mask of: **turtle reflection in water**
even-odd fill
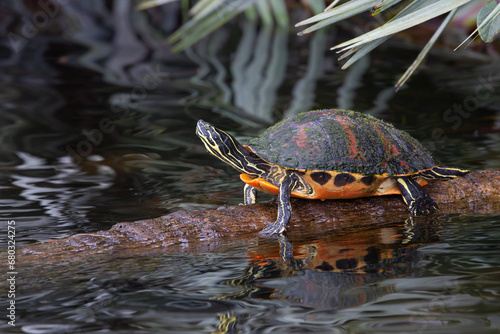
[[[467,170],[439,166],[419,142],[403,131],[396,129],[392,125],[371,116],[352,111],[332,109],[307,112],[292,118],[286,119],[267,129],[262,135],[249,141],[248,145],[242,145],[231,135],[202,120],[198,121],[196,132],[203,142],[208,152],[242,173],[240,177],[246,184],[244,188],[244,205],[256,203],[256,190],[278,195],[278,213],[276,221],[265,227],[261,233],[265,235],[280,234],[284,232],[291,215],[290,196],[309,199],[345,199],[396,194],[401,194],[411,215],[431,214],[438,209],[437,205],[421,187],[430,181],[450,179],[467,174]]]

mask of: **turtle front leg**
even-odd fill
[[[423,215],[430,214],[434,212],[438,209],[438,205],[434,201],[414,179],[407,177],[396,177],[395,179],[410,213],[415,216],[418,215]]]
[[[244,189],[244,205],[255,204],[257,201],[257,189],[247,184],[245,184]]]
[[[266,226],[259,234],[263,236],[275,234],[282,234],[285,230],[287,224],[291,216],[291,209],[290,200],[291,192],[299,182],[298,175],[292,174],[290,175],[285,175],[281,181],[278,198],[278,213],[276,221]]]

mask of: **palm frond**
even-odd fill
[[[492,42],[496,35],[500,34],[500,4],[496,4],[496,1],[493,0],[486,3],[482,8],[478,14],[477,19],[477,27],[455,50],[459,49],[459,48],[477,32],[478,32],[482,39],[487,42]]]
[[[455,14],[458,9],[453,9],[447,16],[438,29],[433,35],[426,45],[419,54],[415,60],[412,64],[398,81],[395,86],[397,92],[401,88],[422,62],[432,47],[444,30],[444,29],[449,23]]]
[[[324,9],[323,12],[326,12],[330,10],[335,6],[337,5],[337,3],[341,0],[333,0],[331,4]]]
[[[412,64],[397,82],[395,86],[397,91],[409,78],[423,61],[425,57],[455,13],[457,8],[469,2],[470,0],[437,1],[433,0],[414,0],[390,20],[380,27],[362,35],[333,47],[332,50],[337,49],[345,53],[338,59],[340,60],[348,56],[352,56],[341,68],[346,69],[395,34],[401,31],[409,28],[451,11],[450,13]],[[336,21],[339,15],[342,19],[348,13],[347,15],[360,11],[362,5],[356,9],[351,5],[348,10],[343,12],[340,6],[330,12],[329,18],[324,20]],[[399,0],[387,0],[379,2],[371,9],[376,13],[386,9],[400,2]],[[317,29],[324,21],[316,24],[310,28]],[[370,2],[366,1],[361,4],[367,6]],[[344,5],[350,4],[362,1],[352,1]]]
[[[380,3],[373,7],[372,11],[372,15],[375,15],[380,13],[388,9],[393,6],[402,1],[403,0],[384,0],[380,2]]]
[[[366,11],[375,6],[381,0],[360,0],[354,1],[354,0],[347,3],[341,5],[329,11],[318,14],[310,18],[300,22],[295,25],[297,27],[317,22],[319,22],[298,33],[298,35],[303,35],[317,30],[332,24],[339,21],[346,19],[358,14]]]
[[[436,17],[448,12],[472,0],[462,0],[432,1],[416,0],[421,4],[425,3],[426,5],[412,12],[397,19],[388,22],[380,27],[355,38],[334,46],[332,49],[340,49],[344,51],[350,48],[359,46],[367,43],[373,40],[395,34],[401,31],[422,23]]]
[[[186,23],[173,34],[169,37],[168,42],[174,44],[172,51],[177,52],[182,50],[209,34],[225,23],[257,2],[262,0],[202,0],[197,4],[200,6],[195,9],[195,14],[191,20]]]
[[[382,38],[376,39],[367,43],[362,47],[354,47],[346,51],[339,59],[340,60],[351,54],[355,55],[348,61],[343,65],[342,69],[346,69],[355,62],[391,37],[393,34],[387,36]],[[414,1],[394,16],[389,22],[399,19],[404,18],[408,14],[412,13],[417,10],[421,8],[425,7],[429,0],[422,1]],[[390,5],[384,1],[383,4]]]
[[[307,34],[362,13],[371,10],[372,15],[376,15],[396,5],[403,9],[381,26],[357,37],[339,44],[330,49],[343,53],[338,60],[350,57],[341,69],[346,69],[395,34],[444,14],[450,13],[396,85],[397,90],[404,84],[422,62],[451,19],[457,8],[471,5],[473,0],[351,0],[339,5],[340,0],[335,0],[321,12],[296,24],[297,27],[311,25],[297,34],[299,35]],[[180,51],[188,47],[215,30],[240,13],[245,11],[248,19],[257,12],[263,25],[267,26],[275,22],[282,27],[288,26],[288,17],[284,0],[200,0],[189,10],[192,18],[167,39],[173,46],[172,51]],[[484,4],[477,17],[477,28],[457,49],[477,33],[485,42],[491,42],[500,32],[500,5],[494,0],[483,0]],[[177,0],[141,0],[138,8],[143,9]],[[247,11],[252,7],[252,12]]]
[[[390,36],[386,36],[388,37],[381,37],[383,38],[376,39],[366,44],[360,48],[356,47],[349,50],[344,53],[339,59],[340,60],[341,60],[348,56],[352,54],[354,54],[342,67],[342,69],[346,69],[351,65],[366,55],[371,51],[381,44],[387,40]]]
[[[143,10],[166,4],[167,3],[178,1],[179,0],[143,0],[142,2],[141,0],[137,6],[138,11],[139,10]]]

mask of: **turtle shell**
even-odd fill
[[[248,147],[263,159],[273,164],[283,167],[296,170],[312,170],[335,171],[354,173],[365,175],[403,175],[414,174],[437,165],[431,155],[420,143],[405,132],[397,129],[392,125],[371,116],[352,111],[332,109],[334,110],[319,110],[303,113],[295,117],[284,120],[269,128],[260,136],[249,141]]]

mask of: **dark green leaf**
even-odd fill
[[[477,26],[481,28],[478,29],[479,34],[483,41],[488,42],[492,42],[495,38],[500,32],[500,5],[494,0],[489,1],[482,7],[477,16]],[[493,16],[482,28],[481,25],[493,11]]]

